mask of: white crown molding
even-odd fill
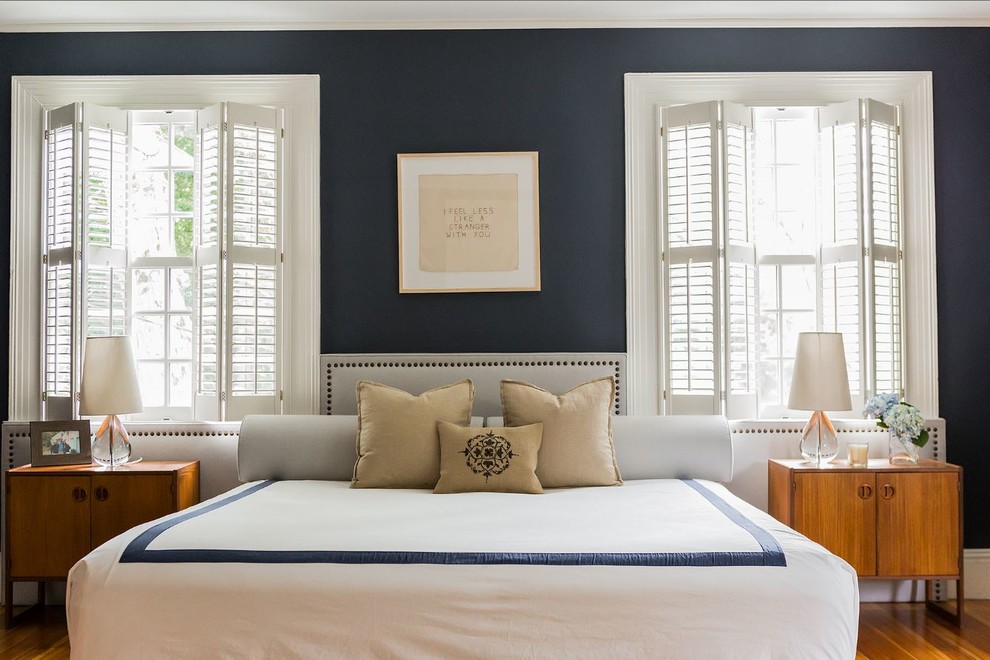
[[[901,0],[897,2],[858,0],[830,0],[826,2],[782,2],[778,0],[750,0],[746,3],[727,0],[664,1],[582,0],[567,2],[531,0],[504,0],[496,2],[418,0],[414,1],[365,0],[353,1],[239,0],[236,4],[224,1],[200,0],[177,0],[161,2],[91,0],[85,3],[51,0],[43,2],[0,0],[0,30],[10,32],[206,31],[339,30],[475,30],[631,28],[916,27],[990,27],[990,0]]]
[[[728,18],[580,20],[520,20],[516,19],[452,20],[274,22],[259,23],[250,21],[170,23],[133,22],[123,23],[0,23],[0,32],[13,33],[110,32],[288,31],[367,31],[438,30],[509,30],[566,29],[747,28],[909,28],[932,27],[990,27],[990,17],[970,18],[933,18],[846,18],[842,19],[770,18]]]

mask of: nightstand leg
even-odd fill
[[[956,579],[956,609],[955,613],[952,612],[941,603],[933,600],[933,587],[934,581],[930,580],[926,580],[926,606],[927,610],[949,620],[958,627],[961,628],[964,610],[964,602],[963,579]]]
[[[5,578],[4,606],[5,610],[4,623],[6,629],[11,628],[25,618],[44,611],[46,590],[44,581],[37,581],[37,603],[27,607],[22,611],[15,614],[13,602],[13,581]]]
[[[4,616],[5,629],[10,629],[13,625],[14,621],[13,610],[13,584],[11,580],[5,576],[4,593],[5,617]]]

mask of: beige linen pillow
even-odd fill
[[[540,494],[544,491],[535,473],[542,436],[542,423],[510,428],[489,428],[465,427],[441,421],[438,425],[440,444],[440,476],[433,493],[496,492]]]
[[[559,396],[529,383],[511,380],[502,380],[500,385],[504,424],[511,427],[541,422],[544,426],[542,443],[539,452],[536,475],[544,488],[617,485],[622,483],[615,457],[612,439],[611,418],[615,387],[614,377],[607,376],[584,383]]]
[[[474,393],[473,383],[466,379],[457,383],[433,389],[416,396],[399,389],[368,381],[358,381],[356,388],[358,410],[357,461],[351,486],[373,488],[433,488],[439,479],[440,469],[440,456],[437,421],[446,421],[466,426],[470,424]]]

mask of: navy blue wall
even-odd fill
[[[9,125],[9,75],[318,73],[321,77],[322,352],[625,351],[623,77],[625,72],[840,70],[930,70],[934,74],[940,406],[948,425],[949,459],[966,467],[966,547],[990,547],[990,522],[981,513],[990,496],[990,481],[979,473],[990,461],[990,443],[984,418],[990,370],[990,257],[990,132],[985,128],[990,95],[990,29],[647,29],[455,31],[41,34],[0,34],[0,127]],[[403,152],[508,151],[534,150],[540,153],[542,291],[537,293],[398,295],[395,154]],[[9,131],[0,130],[0,180],[9,181]],[[0,355],[7,356],[7,323],[0,323]],[[0,208],[9,209],[9,185],[0,185]],[[0,285],[0,307],[7,307],[8,285],[5,274]],[[9,245],[9,223],[1,223],[0,245]],[[0,400],[7,401],[7,373],[0,378]],[[8,273],[9,255],[0,255],[0,273]]]

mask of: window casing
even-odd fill
[[[869,96],[902,107],[903,142],[903,252],[905,256],[904,290],[903,379],[905,394],[928,415],[937,415],[937,343],[934,274],[934,210],[931,106],[931,74],[926,72],[800,72],[796,73],[626,74],[627,220],[627,351],[630,363],[627,385],[631,414],[660,413],[663,400],[662,376],[667,368],[661,337],[660,288],[662,247],[659,226],[657,154],[660,147],[661,108],[713,98],[729,98],[746,105],[826,106],[850,97]]]
[[[78,136],[68,157],[74,165],[68,186],[50,176],[46,187],[54,186],[56,210],[64,193],[78,201],[71,216],[58,216],[68,223],[73,249],[71,300],[73,332],[71,345],[69,411],[62,392],[44,393],[43,415],[74,416],[84,337],[126,333],[131,335],[147,419],[240,420],[246,413],[278,413],[281,409],[279,337],[280,280],[284,255],[280,241],[282,134],[280,110],[225,102],[198,112],[131,113],[88,103],[69,105]],[[48,112],[53,127],[46,130],[46,141],[61,142],[58,132],[66,107]],[[61,155],[46,147],[48,171],[59,171]],[[65,296],[64,291],[46,289],[46,309]],[[53,354],[46,347],[46,380],[51,380]],[[48,253],[61,249],[48,235]]]
[[[12,153],[11,295],[8,417],[13,420],[40,419],[42,383],[41,304],[44,289],[42,276],[43,232],[38,219],[42,214],[43,162],[39,137],[43,131],[44,111],[78,100],[133,109],[164,107],[187,109],[202,107],[227,99],[279,108],[285,113],[287,153],[292,154],[286,162],[286,211],[294,219],[283,235],[285,253],[283,289],[290,313],[282,315],[284,337],[283,412],[302,414],[318,412],[319,280],[311,275],[319,270],[319,133],[318,76],[17,76],[12,79]]]
[[[800,186],[816,179],[813,173],[816,151],[810,140],[802,154],[796,142],[760,138],[761,145],[774,144],[774,160],[760,159],[760,174],[753,178],[752,129],[757,112],[723,101],[663,108],[660,136],[660,231],[664,244],[660,314],[665,319],[667,364],[663,411],[680,414],[721,413],[733,418],[757,417],[760,398],[782,400],[798,331],[840,331],[844,336],[850,388],[855,408],[860,409],[867,394],[882,390],[903,394],[900,379],[900,232],[898,112],[895,107],[868,99],[812,109],[817,122],[820,185]],[[757,286],[754,251],[762,251],[752,223],[752,195],[759,194],[762,207],[772,203],[775,219],[761,235],[773,245],[787,242],[780,236],[803,224],[806,236],[799,243],[815,245],[810,255],[817,276],[804,298],[807,311],[793,309],[799,302],[782,300],[802,283],[794,278],[783,279],[782,257],[770,254],[769,263],[774,264],[767,282]],[[755,304],[756,291],[774,290],[776,304],[764,316]],[[755,342],[761,350],[761,384],[773,384],[776,392],[764,392],[756,386]],[[777,359],[778,379],[766,374],[764,354]],[[789,125],[772,120],[760,125],[775,130]],[[821,208],[815,213],[816,190],[820,190]],[[879,343],[873,340],[879,325],[884,329]],[[800,264],[788,264],[787,270],[797,274]],[[794,169],[804,170],[805,177],[793,177]],[[795,155],[780,158],[788,146]],[[760,332],[755,332],[755,319],[760,318]]]

